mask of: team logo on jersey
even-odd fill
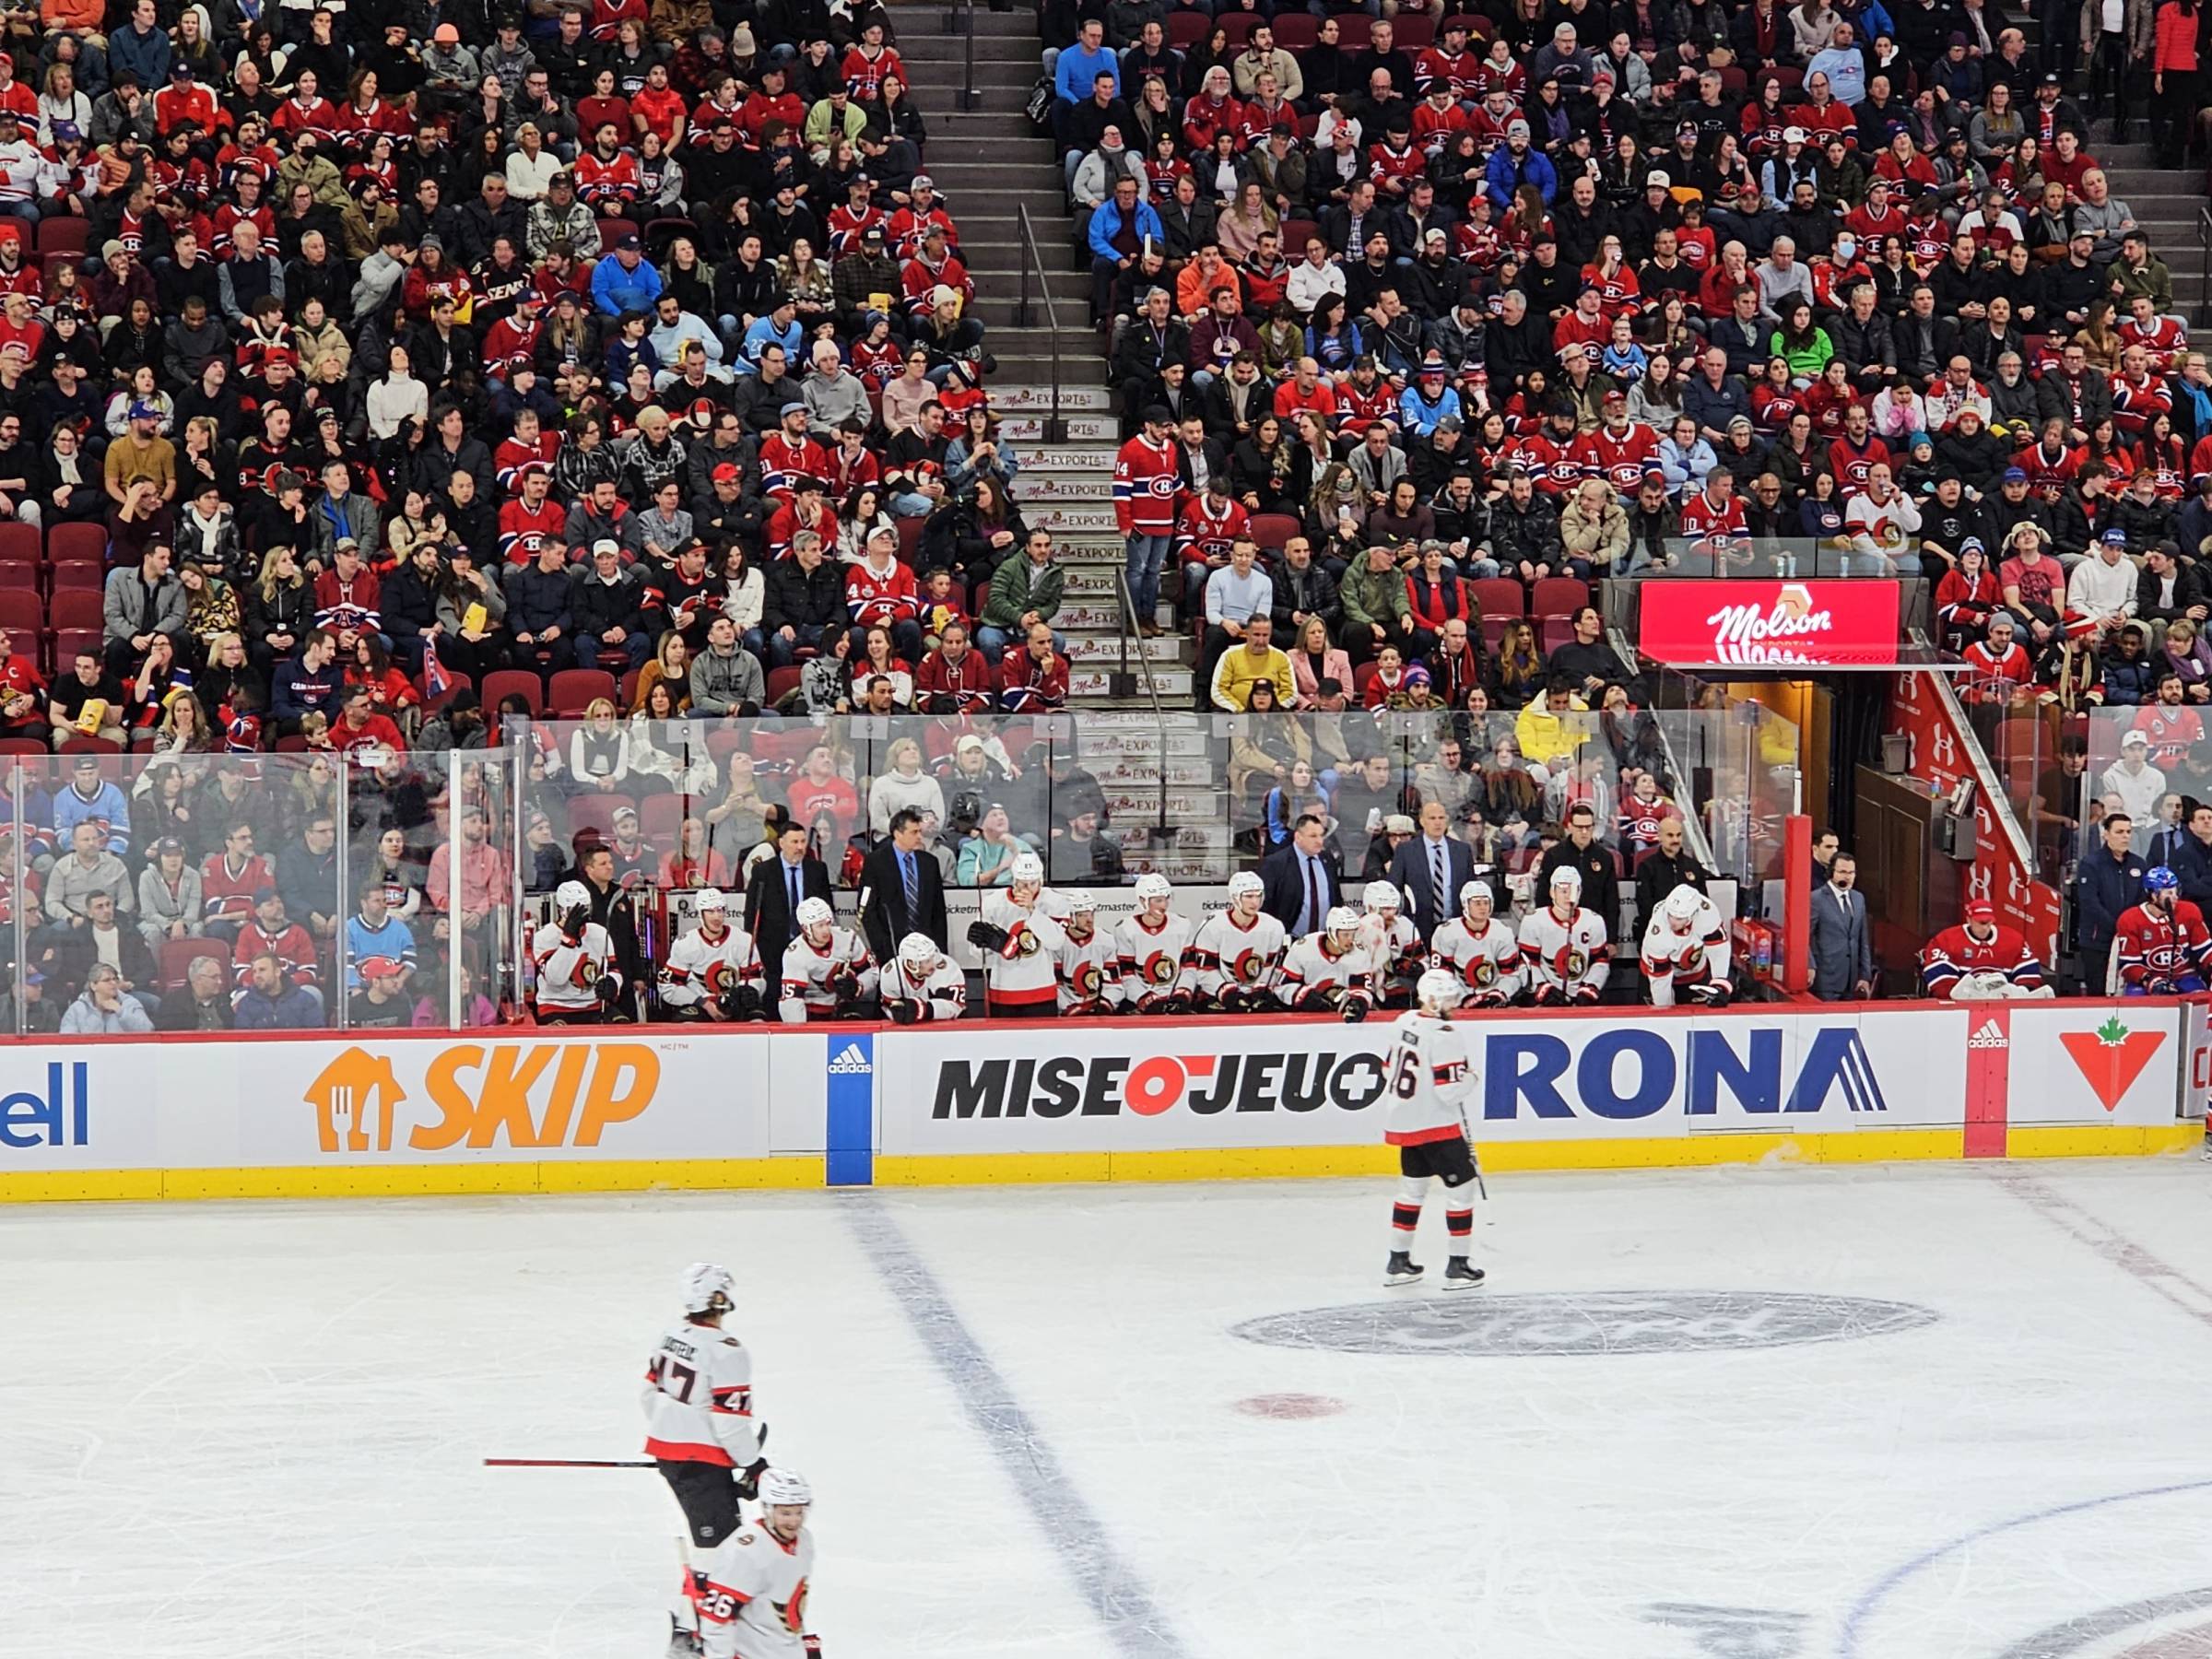
[[[1018,955],[1025,959],[1034,957],[1041,947],[1041,942],[1035,933],[1025,929],[1018,939]]]
[[[1102,973],[1098,964],[1086,960],[1078,965],[1071,976],[1073,987],[1079,998],[1088,1000],[1098,996],[1102,985]]]
[[[1474,956],[1466,965],[1464,977],[1470,985],[1479,989],[1488,987],[1496,982],[1499,976],[1496,961],[1486,953]]]
[[[1258,982],[1266,969],[1268,959],[1258,952],[1247,950],[1237,955],[1229,964],[1229,974],[1240,984],[1249,986]]]
[[[1164,954],[1156,953],[1145,959],[1142,970],[1144,979],[1150,984],[1163,986],[1171,982],[1178,973],[1179,964]]]

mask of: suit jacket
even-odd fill
[[[1409,914],[1422,941],[1430,941],[1437,928],[1459,912],[1457,897],[1461,885],[1473,877],[1473,852],[1465,842],[1448,836],[1443,844],[1447,863],[1448,894],[1443,910],[1438,908],[1430,843],[1425,834],[1418,834],[1395,850],[1390,864],[1388,878],[1399,889],[1406,912]]]
[[[1854,888],[1850,891],[1847,915],[1831,883],[1817,888],[1812,897],[1810,948],[1813,994],[1825,1001],[1851,1000],[1854,981],[1875,979],[1865,897]]]
[[[901,939],[913,931],[928,935],[942,951],[949,947],[948,928],[941,868],[925,847],[915,853],[919,902],[917,913],[910,915],[896,849],[887,836],[863,861],[860,875],[860,926],[878,963],[889,961]]]
[[[1305,897],[1305,877],[1300,855],[1294,845],[1279,849],[1264,859],[1259,869],[1264,883],[1263,910],[1294,935]],[[1342,902],[1340,864],[1332,843],[1319,856],[1323,912]]]
[[[745,906],[745,927],[754,936],[769,982],[768,997],[772,1004],[781,982],[782,958],[794,930],[782,858],[778,853],[757,864],[747,883]],[[830,901],[832,893],[827,868],[818,857],[809,853],[800,865],[802,899],[818,897]]]

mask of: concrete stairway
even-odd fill
[[[2106,171],[2113,196],[2125,203],[2149,237],[2152,252],[2168,265],[2173,277],[2176,310],[2191,323],[2194,334],[2212,323],[2212,292],[2206,292],[2197,217],[2206,204],[2199,170],[2162,170],[2155,164],[2149,144],[2142,141],[2118,146],[2099,139],[2110,132],[2108,122],[2098,121],[2088,150]],[[2133,133],[2143,134],[2146,124],[2139,114],[2131,124]]]
[[[977,287],[976,314],[987,328],[986,348],[997,361],[990,394],[1020,467],[1013,488],[1028,524],[1052,528],[1069,570],[1069,606],[1059,620],[1074,665],[1073,702],[1087,709],[1150,709],[1137,661],[1141,652],[1163,704],[1187,709],[1192,688],[1185,644],[1173,637],[1146,641],[1125,635],[1114,581],[1124,555],[1111,504],[1112,467],[1119,441],[1097,334],[1088,327],[1088,276],[1069,255],[1073,229],[1052,143],[1034,135],[1021,109],[1042,67],[1034,12],[1018,0],[1016,11],[973,10],[975,73],[982,108],[959,109],[966,41],[947,21],[967,15],[933,6],[900,6],[898,46],[930,127],[926,165],[960,229],[960,251]],[[1045,269],[1030,276],[1028,315],[1019,312],[1026,256],[1016,217],[1017,206],[1027,208]],[[1053,322],[1056,317],[1061,367],[1060,430],[1050,430]]]

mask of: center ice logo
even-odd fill
[[[641,1116],[656,1098],[661,1061],[651,1046],[630,1042],[530,1042],[455,1045],[437,1050],[422,1077],[422,1095],[438,1116],[413,1124],[404,1145],[411,1151],[436,1152],[454,1149],[596,1147],[607,1128]],[[304,1090],[303,1100],[316,1114],[319,1149],[327,1154],[390,1152],[400,1107],[411,1098],[398,1081],[393,1056],[354,1046],[335,1056]]]

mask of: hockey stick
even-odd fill
[[[658,1466],[653,1460],[575,1460],[486,1457],[482,1462],[484,1466],[500,1467],[582,1468],[653,1468]]]

